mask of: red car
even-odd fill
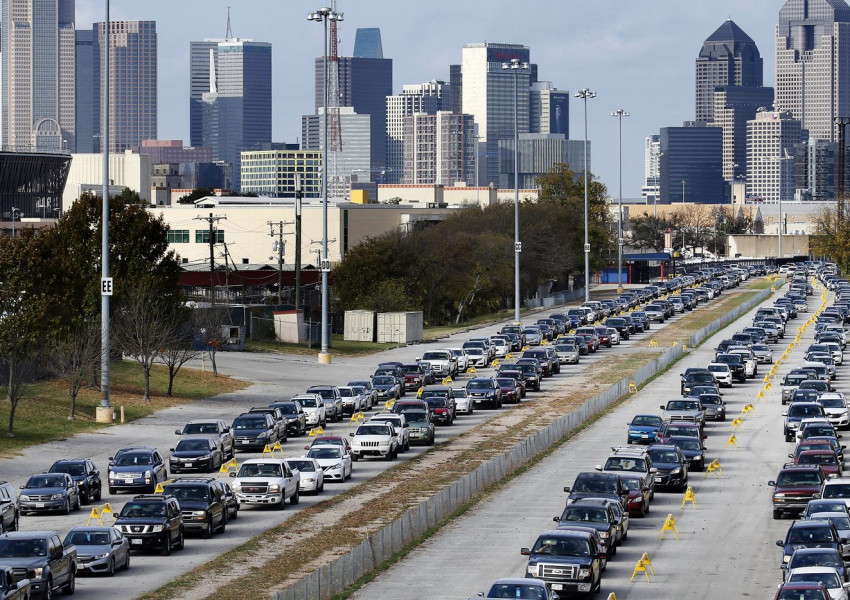
[[[794,457],[794,464],[807,465],[820,465],[827,476],[834,475],[839,477],[844,473],[841,464],[835,452],[830,449],[813,449],[811,450],[804,450],[798,453]]]
[[[595,328],[596,333],[599,339],[599,344],[611,348],[613,344],[609,332],[607,331],[607,327],[600,326]]]
[[[500,387],[502,394],[503,402],[507,402],[512,404],[516,404],[520,402],[522,394],[522,392],[518,384],[516,379],[507,377],[499,377],[495,380]]]
[[[635,516],[644,517],[649,510],[650,496],[650,491],[648,487],[644,486],[644,482],[642,476],[623,473],[620,473],[620,479],[629,492],[627,508],[630,516]]]
[[[775,600],[830,600],[830,596],[827,589],[820,583],[815,583],[802,582],[798,583],[785,583],[780,586],[775,596]]]

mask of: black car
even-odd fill
[[[487,407],[495,409],[501,408],[502,404],[502,397],[501,388],[495,379],[482,377],[470,380],[466,386],[467,392],[469,397],[474,404],[475,408],[481,408],[486,405]],[[539,379],[537,385],[539,387]]]
[[[619,332],[621,339],[625,341],[629,339],[630,332],[628,323],[626,322],[625,318],[611,317],[613,318],[608,318],[605,322],[605,326],[615,328]]]
[[[271,415],[264,413],[242,413],[234,419],[231,429],[234,434],[234,450],[263,450],[265,446],[277,442],[277,428]]]
[[[565,486],[563,491],[569,494],[567,503],[575,502],[585,498],[606,498],[619,503],[626,510],[629,495],[629,491],[618,474],[611,473],[582,472],[577,475],[572,486]]]
[[[529,557],[526,569],[527,576],[544,580],[551,591],[555,600],[559,600],[577,592],[590,594],[599,592],[601,587],[601,576],[606,555],[605,549],[598,544],[599,536],[595,532],[565,529],[544,531],[540,535],[532,548],[521,548],[521,554]]]
[[[87,459],[80,459],[76,460],[60,460],[55,462],[50,468],[48,472],[53,473],[68,473],[77,484],[81,502],[85,505],[91,501],[100,501],[102,494],[102,485],[100,473],[91,460]]]
[[[688,462],[679,446],[671,444],[654,444],[649,446],[648,451],[653,465],[657,470],[655,474],[655,486],[674,488],[680,491],[684,491],[688,484]]]
[[[228,482],[220,480],[215,480],[215,484],[219,487],[227,509],[228,515],[228,520],[235,520],[238,518],[239,508],[239,501]]]
[[[681,385],[681,394],[686,397],[690,395],[695,386],[708,385],[716,385],[716,380],[713,374],[706,369],[704,371],[696,372],[684,375],[680,385]]]
[[[699,470],[703,470],[705,463],[705,448],[701,439],[688,436],[670,436],[667,441],[668,444],[677,446],[688,461],[689,469]]]
[[[210,538],[215,530],[221,534],[225,531],[228,519],[228,506],[222,490],[215,478],[192,479],[182,478],[166,486],[163,491],[163,495],[173,496],[178,502],[183,515],[183,527],[186,532],[200,532],[204,538]]]
[[[783,549],[782,563],[788,562],[795,550],[803,548],[831,548],[837,550],[840,556],[844,556],[843,546],[847,542],[846,538],[841,538],[832,522],[828,520],[818,520],[810,521],[806,520],[792,523],[786,533],[785,540],[776,540],[776,545]]]
[[[594,529],[598,531],[602,541],[603,549],[609,560],[617,551],[617,541],[618,523],[616,514],[611,506],[611,502],[600,499],[589,498],[580,500],[568,505],[559,517],[554,517],[553,520],[558,523],[558,527],[580,526]]]
[[[268,406],[279,409],[283,414],[286,420],[287,433],[297,437],[304,435],[307,431],[306,422],[306,415],[300,402],[296,401],[288,402],[274,402]]]
[[[186,472],[210,472],[220,468],[223,461],[223,454],[221,448],[213,439],[204,437],[188,437],[180,440],[175,448],[170,448],[171,454],[169,461],[169,469],[172,474]]]
[[[164,556],[170,556],[172,549],[184,549],[184,528],[181,508],[177,500],[170,495],[162,495],[140,495],[127,502],[117,516],[114,526],[130,541],[131,550],[157,550]]]

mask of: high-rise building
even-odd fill
[[[119,153],[139,146],[143,140],[157,138],[157,44],[156,23],[152,21],[110,21],[109,43],[110,73],[108,94],[110,103],[109,126],[109,151]],[[103,22],[94,23],[93,78],[95,82],[94,127],[99,152],[102,132],[102,59],[105,40],[105,27]]]
[[[515,59],[527,64],[530,58],[530,48],[522,45],[490,43],[474,43],[463,46],[461,67],[462,87],[461,100],[463,113],[472,115],[478,127],[479,143],[484,153],[480,159],[481,184],[499,183],[499,140],[514,139],[514,79],[516,76],[517,128],[520,134],[529,133],[529,95],[531,82],[536,81],[536,68],[513,70],[503,68],[503,64]]]
[[[474,181],[475,155],[475,124],[471,115],[457,114],[447,111],[439,111],[435,114],[418,113],[404,118],[404,169],[402,182],[406,184],[440,185],[452,186],[459,182],[469,184]]]
[[[392,95],[392,59],[383,58],[382,49],[380,57],[372,56],[338,57],[338,86],[340,107],[352,107],[357,115],[367,115],[371,117],[371,170],[373,174],[383,171],[386,166],[387,96]],[[315,99],[316,115],[324,105],[324,75],[323,56],[315,59]],[[375,48],[381,48],[380,29],[371,29],[369,34],[357,34],[361,40],[360,48],[364,54],[376,55]],[[342,143],[344,150],[346,142],[343,134]]]
[[[551,134],[561,134],[569,140],[569,92],[565,90],[559,90],[553,86],[551,82],[545,81],[538,81],[531,84],[529,95],[529,129],[530,133]]]
[[[660,136],[655,134],[645,137],[644,162],[644,184],[641,191],[642,197],[645,203],[654,202],[658,201],[660,193]]]
[[[296,197],[296,175],[300,176],[301,193],[307,198],[320,196],[322,183],[322,150],[298,150],[280,150],[244,151],[241,157],[241,171],[242,191],[266,197]]]
[[[721,127],[723,134],[723,177],[728,182],[745,177],[747,170],[747,154],[746,149],[747,121],[754,119],[758,108],[771,108],[773,100],[773,88],[748,86],[717,86],[714,95],[713,121],[710,125]]]
[[[795,200],[814,201],[831,201],[837,199],[838,144],[824,140],[811,139],[797,144],[794,150],[794,155],[796,166]],[[845,173],[845,181],[849,180]]]
[[[191,78],[190,91],[190,138],[192,146],[211,146],[215,159],[229,163],[233,168],[233,187],[239,190],[240,162],[242,150],[258,149],[271,142],[272,126],[272,48],[270,43],[237,38],[191,42],[190,57]]]
[[[10,147],[73,150],[75,146],[75,0],[1,0],[0,5],[0,52],[2,88],[0,88],[0,120],[2,124],[2,145]]]
[[[776,50],[777,80],[775,105],[778,110],[790,112],[794,119],[798,119],[811,138],[837,141],[835,118],[850,116],[850,79],[847,75],[850,64],[850,8],[844,0],[787,0],[780,10],[776,34]]]
[[[761,87],[763,83],[763,61],[755,43],[738,25],[728,18],[713,34],[706,39],[696,60],[696,121],[714,122],[714,91],[717,86],[730,86]]]
[[[76,88],[75,93],[76,153],[95,153],[99,147],[98,140],[95,136],[99,131],[100,127],[99,115],[95,114],[95,106],[99,105],[100,101],[98,97],[99,85],[99,77],[94,66],[100,62],[97,56],[98,47],[94,30],[76,30],[75,55]]]
[[[339,198],[349,198],[352,180],[363,181],[370,181],[370,164],[371,134],[370,115],[357,114],[352,107],[344,106],[339,108],[340,128],[343,139],[342,151],[337,152],[333,162],[328,168],[328,196]],[[321,150],[324,137],[324,109],[319,109],[318,114],[302,116],[302,150]]]
[[[442,81],[435,80],[421,84],[403,86],[402,94],[386,96],[387,113],[386,148],[387,157],[385,177],[380,178],[382,183],[399,183],[402,178],[404,149],[403,145],[404,123],[405,117],[420,113],[429,114],[435,114],[440,110],[450,111],[449,85]]]
[[[557,163],[568,164],[571,170],[578,176],[584,176],[584,140],[568,140],[563,134],[551,133],[530,133],[519,135],[518,171],[519,188],[524,189],[538,188],[537,178],[550,172]],[[500,163],[501,167],[498,187],[503,189],[514,188],[515,159],[513,139],[499,140]],[[590,141],[588,141],[588,159],[590,156]]]
[[[353,57],[360,58],[383,59],[383,54],[381,34],[379,28],[357,28],[355,36],[355,40]]]
[[[725,189],[722,173],[722,132],[720,128],[707,126],[705,122],[685,122],[682,127],[668,127],[660,129],[660,201],[666,203],[684,202],[699,203],[719,203],[724,201]]]
[[[748,151],[747,170],[747,193],[749,197],[768,203],[776,203],[781,199],[788,202],[795,198],[796,181],[795,148],[807,138],[799,120],[794,118],[790,111],[774,111],[764,110],[757,113],[754,119],[747,122],[747,147]]]

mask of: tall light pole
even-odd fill
[[[105,7],[103,73],[103,108],[101,141],[102,146],[102,175],[103,179],[102,196],[102,244],[101,261],[102,267],[101,284],[101,403],[96,409],[96,422],[112,422],[114,414],[110,398],[110,302],[112,291],[112,280],[109,274],[109,221],[109,153],[110,131],[110,20],[110,0],[106,0]]]
[[[685,201],[685,186],[687,182],[686,180],[682,180],[681,182],[682,186],[682,202],[684,205]]]
[[[329,343],[328,311],[329,305],[328,273],[330,268],[328,257],[328,191],[327,187],[328,179],[328,112],[329,101],[328,62],[328,22],[333,21],[343,21],[343,13],[335,11],[327,7],[322,7],[316,11],[309,13],[307,19],[310,21],[321,22],[324,27],[323,66],[323,81],[324,107],[323,114],[322,197],[322,253],[320,265],[322,274],[321,350],[318,356],[318,362],[328,365],[331,361],[331,357],[328,351]]]
[[[610,114],[618,118],[619,132],[619,187],[618,210],[618,285],[617,290],[619,294],[623,293],[622,276],[623,231],[622,215],[622,121],[623,117],[630,117],[629,113],[623,109],[618,109]]]
[[[514,75],[514,186],[515,196],[514,200],[515,226],[515,313],[515,321],[520,322],[520,260],[521,246],[519,224],[519,196],[518,165],[518,76],[520,69],[528,70],[529,66],[528,63],[524,63],[515,58],[508,63],[502,63],[503,70],[512,70]]]
[[[584,245],[585,265],[585,301],[589,301],[590,270],[589,263],[590,246],[589,239],[589,217],[588,194],[588,184],[589,172],[588,163],[589,159],[588,152],[587,102],[587,98],[596,98],[596,93],[584,88],[574,94],[575,98],[580,98],[584,100],[584,235],[585,241]]]

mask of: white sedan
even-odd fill
[[[612,345],[620,345],[621,341],[620,335],[617,329],[612,327],[608,327],[607,330],[609,337],[611,341]]]
[[[352,476],[352,459],[350,454],[346,449],[336,445],[312,445],[306,457],[316,459],[324,471],[325,480],[342,481]]]
[[[847,592],[842,583],[841,578],[834,567],[802,567],[790,570],[785,581],[789,583],[804,582],[809,582],[822,583],[827,590],[831,600],[847,600],[848,596]]]
[[[324,487],[324,472],[317,459],[305,457],[287,458],[284,460],[291,469],[297,469],[300,473],[299,491],[305,493],[319,493],[323,491]]]
[[[462,413],[469,415],[473,414],[474,407],[465,387],[461,388],[452,388],[454,396],[456,413]]]
[[[708,365],[708,369],[712,374],[716,382],[721,386],[732,387],[732,373],[728,365],[724,363],[711,363]]]

